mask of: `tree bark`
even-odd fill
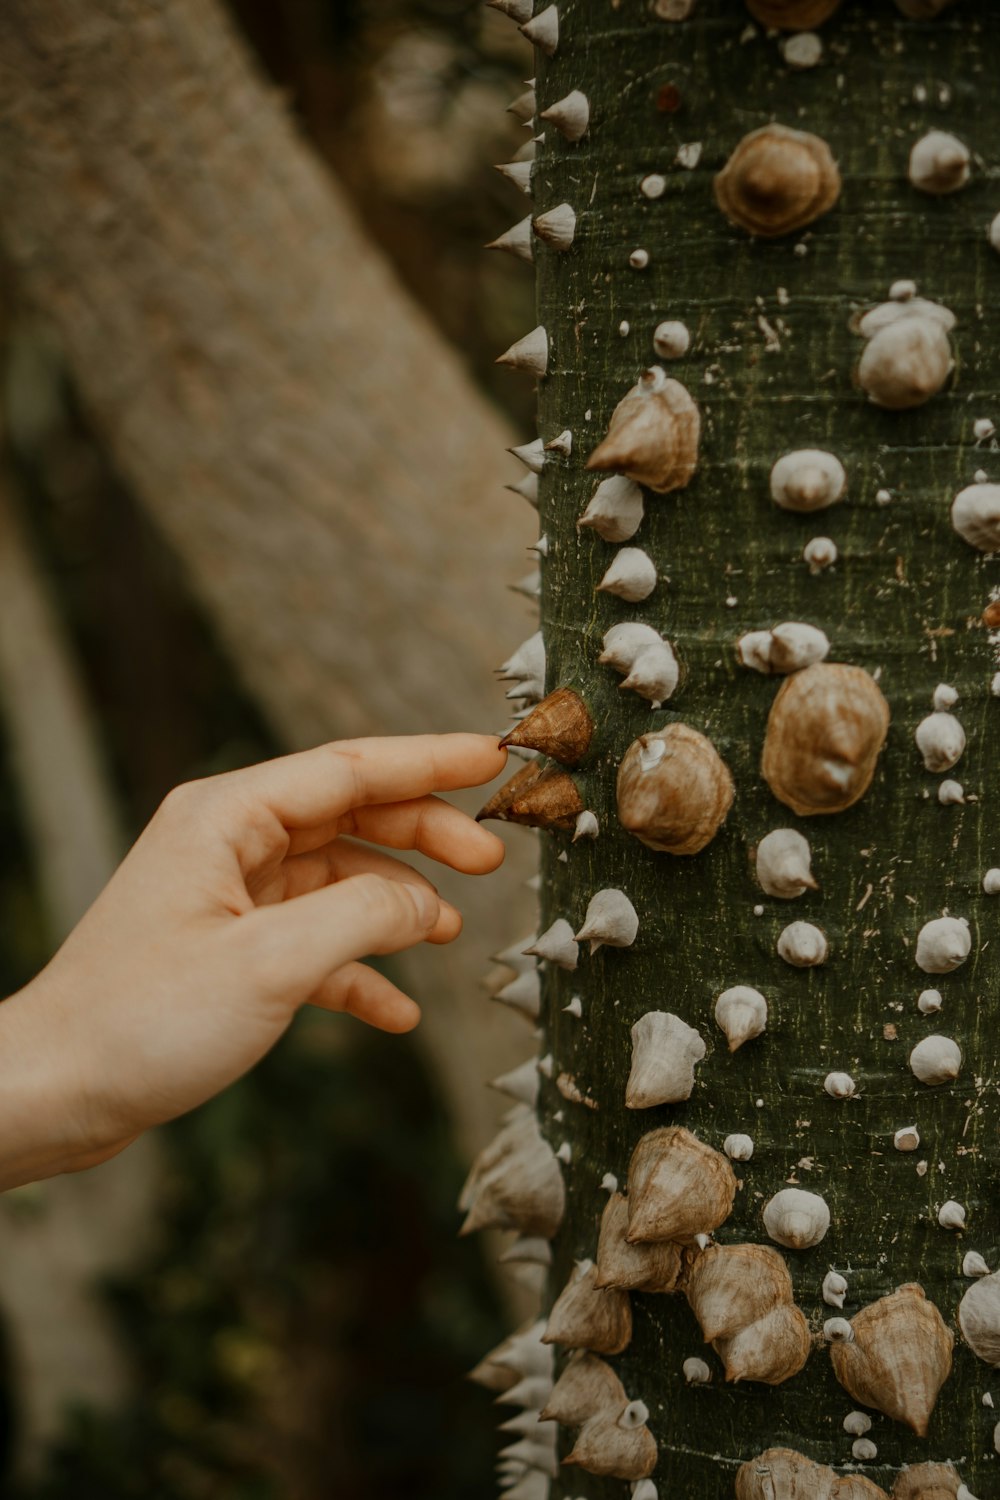
[[[6,204],[0,239],[25,288],[56,324],[79,388],[123,475],[182,560],[241,676],[285,744],[293,747],[333,737],[488,726],[496,711],[487,673],[508,653],[506,580],[525,569],[516,559],[528,540],[522,509],[498,491],[509,475],[504,422],[472,389],[460,363],[402,291],[333,184],[297,136],[278,97],[263,85],[220,9],[209,0],[16,0],[0,14],[0,187]],[[444,1079],[466,1149],[480,1143],[497,1113],[475,1086],[470,1056],[514,1060],[506,1028],[475,1013],[467,1002],[476,980],[471,950],[460,949],[428,970],[423,955],[406,962],[408,982],[430,996],[423,1038]],[[518,887],[527,865],[516,857],[498,883],[473,889],[443,883],[475,926],[499,946],[501,911],[525,900]]]
[[[996,478],[996,442],[974,438],[973,421],[996,414],[1000,354],[986,332],[1000,266],[985,233],[996,208],[989,180],[992,101],[982,90],[990,51],[976,8],[960,4],[933,22],[906,21],[891,4],[846,5],[822,28],[823,62],[799,73],[737,0],[702,0],[676,25],[642,10],[582,1],[561,11],[558,50],[538,60],[540,110],[579,88],[590,98],[590,132],[575,145],[547,127],[534,173],[534,213],[569,201],[578,217],[569,253],[538,247],[538,321],[549,331],[549,371],[540,384],[539,434],[573,430],[573,456],[546,462],[541,484],[548,689],[574,684],[595,716],[596,736],[576,783],[603,830],[595,843],[556,833],[544,841],[542,928],[563,916],[579,930],[590,897],[603,887],[624,890],[640,917],[634,946],[581,955],[576,973],[549,964],[543,977],[544,1051],[600,1108],[582,1108],[543,1077],[541,1115],[550,1144],[570,1143],[567,1211],[555,1243],[551,1296],[567,1283],[573,1262],[595,1254],[606,1172],[625,1187],[631,1150],[648,1130],[680,1124],[718,1151],[733,1131],[754,1139],[720,1243],[766,1242],[761,1207],[788,1183],[824,1196],[832,1228],[814,1249],[782,1252],[817,1343],[802,1373],[777,1386],[727,1383],[683,1296],[633,1295],[634,1337],[614,1365],[629,1395],[646,1403],[659,1449],[658,1492],[700,1500],[731,1495],[737,1466],[770,1446],[787,1446],[843,1471],[854,1463],[842,1420],[856,1403],[835,1379],[819,1329],[837,1311],[820,1296],[829,1269],[848,1280],[844,1317],[914,1280],[955,1330],[965,1250],[996,1256],[1000,1032],[991,1018],[1000,986],[1000,909],[981,882],[1000,857],[995,800],[1000,761],[997,645],[980,620],[1000,581],[1000,561],[968,547],[949,524],[950,500],[981,469]],[[874,674],[891,704],[892,725],[870,792],[836,816],[799,818],[770,794],[759,761],[776,683],[736,663],[736,638],[790,619],[822,628],[832,643],[830,658]],[[646,518],[632,542],[654,558],[661,581],[647,602],[630,605],[596,589],[615,548],[575,526],[596,485],[584,468],[620,400],[654,358],[652,331],[662,319],[681,319],[692,333],[689,355],[663,365],[696,399],[702,415],[701,457],[693,482],[673,495],[646,494]],[[723,829],[704,852],[686,858],[650,851],[620,827],[615,804],[616,767],[637,735],[680,720],[709,737],[733,772],[737,797]],[[826,139],[844,176],[839,204],[805,230],[773,239],[753,238],[721,214],[712,181],[745,134],[774,120]],[[914,410],[881,410],[852,381],[863,341],[847,327],[853,312],[881,302],[899,277],[954,311],[957,372],[949,388]],[[971,1492],[990,1491],[995,1413],[980,1404],[990,1373],[960,1338],[925,1441],[873,1412],[877,1458],[863,1472],[889,1490],[901,1465],[954,1458]],[[689,1101],[639,1111],[624,1108],[631,1026],[647,1011],[672,1011],[700,1032],[708,1048]],[[604,631],[630,618],[651,624],[673,643],[682,666],[681,687],[658,713],[597,661]],[[830,449],[848,471],[847,500],[811,516],[780,510],[769,497],[769,470],[784,452]],[[953,684],[969,747],[951,775],[965,785],[965,804],[942,805],[913,739],[938,683]],[[788,902],[765,895],[754,880],[753,848],[773,828],[796,828],[810,840],[819,889]],[[932,127],[956,133],[974,152],[970,185],[950,196],[928,197],[906,180],[910,146]],[[971,923],[972,957],[952,974],[926,975],[914,961],[918,930],[945,912]],[[730,1055],[712,1013],[717,995],[738,983],[761,990],[770,1007],[766,1032]],[[907,1063],[912,1047],[931,1032],[958,1040],[964,1056],[958,1081],[934,1088],[918,1083]],[[793,969],[775,953],[780,931],[796,918],[818,924],[829,938],[830,958],[820,968]],[[802,560],[803,545],[820,533],[836,540],[839,562],[813,574]],[[952,1198],[968,1210],[967,1233],[939,1227],[938,1208]],[[857,1095],[840,1101],[823,1090],[827,1073],[853,1074]],[[681,1364],[690,1355],[710,1362],[711,1384],[686,1385]],[[922,1142],[912,1154],[894,1149],[894,1132],[916,1121]],[[930,986],[944,993],[941,1014],[922,1015],[916,998]],[[580,1493],[579,1469],[560,1470],[552,1494]],[[620,1482],[585,1478],[587,1496],[620,1496]],[[666,179],[658,198],[639,187],[651,172]],[[629,266],[634,250],[649,252],[645,270]]]

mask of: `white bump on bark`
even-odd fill
[[[630,1402],[618,1418],[618,1425],[628,1430],[642,1426],[647,1422],[650,1414],[648,1407],[643,1401],[637,1399]]]
[[[821,965],[827,959],[829,947],[825,934],[814,924],[802,921],[797,921],[788,925],[779,936],[777,946],[778,955],[792,966],[803,968]]]
[[[568,1014],[577,1019],[582,1018],[582,1002],[581,997],[577,995],[572,997],[565,1007],[563,1007],[563,1012]]]
[[[1000,894],[1000,868],[991,868],[984,873],[982,884],[984,893],[991,896]]]
[[[534,968],[522,972],[498,991],[494,997],[497,1001],[519,1011],[531,1019],[537,1019],[540,1013],[540,982],[538,972]]]
[[[796,1188],[784,1188],[770,1199],[763,1209],[764,1227],[771,1239],[789,1248],[800,1249],[812,1247],[823,1239],[830,1225],[830,1211],[823,1198],[817,1194]]]
[[[514,225],[494,240],[486,244],[485,248],[505,251],[527,262],[533,262],[534,249],[531,228],[531,219],[529,215]]]
[[[568,457],[572,454],[573,436],[571,429],[565,429],[557,435],[558,436],[545,444],[545,451],[552,452]]]
[[[577,816],[573,838],[574,843],[583,838],[592,839],[597,838],[599,834],[599,822],[593,810],[586,809]]]
[[[638,931],[638,917],[632,904],[622,890],[607,888],[597,892],[590,900],[583,925],[576,935],[577,941],[589,940],[591,956],[603,945],[614,947],[627,947],[633,944]]]
[[[830,1072],[824,1080],[824,1089],[832,1098],[840,1100],[848,1099],[854,1096],[856,1092],[856,1084],[851,1075],[845,1072]]]
[[[570,142],[575,142],[581,139],[588,129],[590,112],[589,102],[585,94],[578,90],[574,90],[541,112],[540,118],[552,123],[559,132]]]
[[[679,681],[679,667],[673,649],[667,641],[662,640],[656,645],[651,645],[637,654],[627,675],[619,685],[622,690],[632,690],[649,702],[652,709],[657,710],[671,697]]]
[[[666,179],[660,174],[652,173],[644,177],[640,183],[640,191],[647,199],[654,200],[660,198],[666,190]]]
[[[953,1200],[948,1200],[938,1209],[937,1220],[939,1225],[947,1229],[960,1230],[966,1227],[966,1211],[963,1205]]]
[[[505,365],[518,370],[522,370],[539,378],[546,374],[548,364],[549,348],[547,330],[540,325],[515,342],[496,359],[496,363]]]
[[[901,1152],[910,1152],[916,1150],[920,1143],[920,1136],[916,1124],[896,1129],[893,1139],[894,1148]]]
[[[951,684],[941,683],[935,688],[932,699],[934,711],[944,712],[951,709],[958,701],[959,693]]]
[[[970,154],[967,147],[952,134],[937,130],[932,130],[919,139],[912,148],[909,159],[908,174],[911,184],[923,192],[939,195],[955,192],[968,182],[970,170]]]
[[[1000,212],[993,219],[988,227],[987,234],[991,246],[996,250],[1000,251]]]
[[[939,1012],[943,1004],[943,998],[940,991],[936,989],[926,989],[918,996],[917,1005],[922,1014],[927,1015]]]
[[[749,1135],[738,1133],[727,1135],[723,1143],[723,1150],[730,1159],[736,1161],[747,1161],[753,1156],[754,1144],[752,1139]]]
[[[690,142],[681,144],[677,150],[675,158],[676,164],[687,170],[694,170],[699,164],[703,149],[703,142]]]
[[[662,638],[654,628],[641,622],[628,621],[612,626],[605,634],[602,642],[603,648],[598,658],[600,664],[609,665],[620,673],[628,673],[640,652],[660,642]]]
[[[1000,672],[998,672],[991,678],[990,692],[993,697],[1000,698]]]
[[[965,1277],[976,1278],[990,1274],[989,1266],[979,1252],[970,1251],[965,1254],[962,1264],[962,1272]]]
[[[926,770],[937,773],[952,769],[961,757],[966,745],[966,736],[960,721],[949,712],[937,711],[922,719],[915,732],[915,740]]]
[[[492,8],[496,9],[519,24],[523,24],[531,18],[533,7],[533,0],[487,0],[487,4]]]
[[[994,437],[996,432],[996,428],[994,422],[988,418],[978,418],[973,423],[973,433],[974,439],[978,442],[988,441]]]
[[[782,40],[781,50],[784,61],[791,67],[800,70],[810,69],[818,65],[822,58],[823,48],[821,38],[814,32],[800,32]]]
[[[773,500],[780,508],[807,513],[827,508],[841,498],[846,486],[846,473],[840,460],[834,454],[821,450],[806,449],[793,451],[781,457],[773,466],[770,477],[770,487]]]
[[[629,256],[629,263],[632,268],[638,270],[644,269],[648,266],[650,258],[647,250],[641,247],[633,250]]]
[[[728,1040],[730,1053],[735,1051],[746,1042],[762,1034],[766,1027],[768,1012],[767,1003],[763,995],[753,988],[741,985],[729,988],[717,998],[714,1013],[715,1019]]]
[[[945,779],[938,785],[938,800],[941,805],[959,805],[964,804],[965,798],[963,785],[953,779]]]
[[[824,1278],[822,1285],[822,1296],[825,1303],[842,1309],[848,1288],[848,1283],[844,1277],[838,1273],[830,1270]]]
[[[528,947],[524,950],[526,954],[552,962],[564,969],[575,970],[578,962],[578,945],[574,938],[571,924],[563,918],[559,918]]]
[[[871,1430],[872,1424],[871,1418],[865,1413],[855,1410],[848,1414],[843,1421],[843,1429],[849,1435],[856,1437],[863,1436]]]
[[[626,1087],[625,1103],[628,1109],[643,1109],[687,1100],[693,1091],[695,1065],[705,1057],[706,1045],[699,1032],[671,1012],[651,1011],[642,1016],[631,1028],[632,1048],[631,1072]]]
[[[876,1444],[868,1438],[864,1437],[855,1440],[852,1445],[852,1454],[855,1459],[862,1462],[872,1461],[877,1457],[878,1451]]]
[[[770,630],[749,632],[737,642],[737,655],[742,664],[764,674],[789,674],[823,660],[829,654],[830,644],[825,632],[804,622],[783,622]]]
[[[808,565],[810,573],[817,574],[834,564],[838,558],[838,549],[836,543],[830,538],[823,536],[818,536],[807,542],[803,550],[803,559]]]
[[[533,225],[535,233],[543,242],[556,251],[567,251],[574,241],[577,221],[575,211],[569,203],[563,203],[534,218]]]
[[[530,470],[516,483],[506,485],[505,488],[527,500],[530,505],[537,509],[538,503],[538,474]]]
[[[552,3],[519,28],[523,36],[547,56],[552,56],[558,48],[559,26],[558,9],[555,4]]]
[[[825,1340],[830,1343],[847,1343],[854,1342],[854,1331],[849,1320],[842,1318],[832,1318],[825,1321],[823,1327],[823,1332]]]
[[[773,830],[765,836],[757,847],[755,859],[756,876],[763,890],[769,895],[783,899],[795,899],[806,891],[818,888],[811,871],[811,850],[808,840],[796,830],[781,828]]]
[[[989,553],[1000,551],[1000,484],[984,482],[978,482],[963,489],[956,495],[951,508],[951,521],[954,529],[967,543],[981,551]]]
[[[971,937],[968,920],[942,916],[925,924],[918,933],[915,956],[917,966],[925,972],[935,974],[951,972],[965,962],[971,951]]]
[[[676,320],[666,320],[657,325],[653,335],[653,347],[657,355],[662,358],[673,359],[682,357],[687,353],[690,346],[690,333],[685,324]]]
[[[910,1053],[909,1062],[912,1071],[919,1081],[929,1086],[937,1086],[954,1081],[960,1070],[962,1059],[961,1049],[953,1039],[937,1035],[924,1038]]]
[[[958,1308],[958,1320],[963,1336],[976,1355],[992,1366],[1000,1365],[1000,1274],[993,1273],[975,1280],[965,1293]]]
[[[685,1381],[689,1384],[708,1384],[711,1380],[711,1371],[706,1361],[698,1357],[689,1357],[683,1361],[682,1370]]]
[[[513,1099],[532,1108],[536,1106],[539,1088],[537,1058],[529,1058],[524,1063],[504,1074],[498,1076],[489,1083],[491,1087]]]
[[[531,122],[536,112],[537,102],[534,86],[530,86],[507,106],[507,111],[520,121],[526,124]]]
[[[623,476],[616,475],[603,480],[597,487],[585,510],[577,522],[577,528],[593,528],[603,540],[616,543],[629,540],[638,528],[644,516],[644,501],[640,486]]]
[[[658,581],[656,567],[651,558],[641,548],[625,547],[619,550],[597,586],[598,591],[610,593],[631,603],[644,601],[653,592]]]
[[[545,647],[540,630],[523,642],[499,670],[500,680],[513,681],[516,686],[506,694],[507,698],[525,698],[531,700],[540,700],[544,695],[545,663]]]
[[[943,305],[915,297],[903,302],[891,300],[878,305],[852,321],[851,327],[867,340],[857,370],[858,381],[872,402],[886,409],[907,409],[924,403],[941,389],[954,366],[948,334],[956,321],[954,315]]]
[[[540,437],[526,444],[510,448],[509,452],[516,457],[531,471],[536,474],[541,474],[545,460],[544,444]]]
[[[613,1193],[617,1191],[618,1187],[618,1178],[613,1174],[609,1172],[603,1175],[600,1185],[601,1189],[609,1193]]]

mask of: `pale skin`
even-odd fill
[[[454,734],[344,741],[179,787],[168,796],[99,898],[36,979],[0,1006],[0,1056],[5,1075],[0,1094],[0,1189],[106,1161],[147,1129],[202,1104],[252,1067],[277,1042],[303,1004],[349,1013],[387,1032],[408,1032],[421,1015],[415,1002],[361,958],[398,952],[422,942],[450,943],[461,931],[461,916],[422,875],[383,849],[414,850],[470,876],[492,872],[504,858],[501,840],[436,794],[491,781],[507,759],[494,737]]]

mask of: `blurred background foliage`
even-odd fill
[[[480,1495],[497,1445],[489,1399],[461,1376],[502,1333],[505,1316],[479,1247],[455,1240],[455,1201],[462,1173],[435,1086],[414,1043],[370,1033],[343,1045],[344,1021],[310,1014],[256,1071],[214,1103],[161,1132],[165,1164],[150,1249],[141,1265],[104,1287],[130,1363],[129,1397],[117,1412],[68,1411],[61,1434],[31,1480],[10,1476],[21,1396],[9,1367],[0,1397],[3,1494],[29,1499],[142,1496],[178,1500],[351,1497],[450,1500]],[[532,322],[532,280],[515,260],[480,250],[521,212],[516,192],[489,169],[524,141],[523,128],[503,112],[530,64],[530,51],[507,21],[474,0],[240,0],[233,8],[264,69],[353,199],[369,232],[438,327],[460,347],[474,378],[526,427],[532,398],[494,368],[493,357]],[[46,331],[7,284],[4,302],[2,424],[29,540],[53,591],[93,715],[126,837],[134,837],[172,784],[278,753],[187,591],[181,570],[123,487],[89,428]],[[12,764],[0,733],[0,992],[12,993],[44,963],[51,944]],[[0,1215],[45,1215],[45,1184],[0,1198]]]

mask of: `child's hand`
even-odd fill
[[[459,935],[461,917],[420,874],[372,845],[415,850],[469,874],[489,873],[503,860],[500,840],[432,793],[481,784],[501,772],[506,757],[493,738],[457,734],[341,742],[181,787],[169,795],[98,900],[39,977],[0,1009],[0,1187],[105,1160],[145,1129],[201,1104],[247,1070],[272,1048],[303,1002],[350,1013],[386,1031],[407,1031],[420,1019],[417,1005],[380,974],[356,961],[363,955],[393,953],[425,940],[444,944]]]

